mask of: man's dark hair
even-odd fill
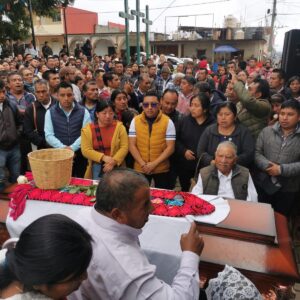
[[[144,100],[143,98],[144,101],[146,97],[156,97],[159,102],[159,98],[157,92],[152,90],[150,90],[146,92],[144,96]]]
[[[45,80],[49,81],[50,75],[51,74],[55,74],[53,75],[60,74],[55,70],[47,70],[42,74],[42,78]]]
[[[206,76],[208,74],[208,70],[205,68],[199,68],[199,71],[205,71]]]
[[[57,58],[53,55],[49,55],[47,58],[47,61],[51,59],[55,59]]]
[[[189,76],[187,75],[183,78],[182,79],[187,81],[189,84],[194,86],[196,84],[196,80],[193,76]]]
[[[279,103],[282,104],[285,100],[286,102],[286,99],[283,95],[279,93],[277,93],[273,94],[270,98],[270,102],[273,104],[275,103]]]
[[[139,83],[146,79],[150,78],[148,74],[142,74],[138,76],[138,83]]]
[[[61,88],[67,89],[65,88],[71,88],[73,92],[73,88],[71,84],[63,81],[64,82],[60,82],[56,88],[55,90],[56,90],[57,93]]]
[[[240,61],[238,64],[239,68],[244,71],[246,70],[247,64],[245,61]]]
[[[104,73],[103,77],[103,81],[106,87],[107,85],[108,87],[108,82],[113,80],[114,76],[118,76],[114,73],[112,72],[107,72],[105,73]]]
[[[211,89],[210,85],[206,82],[198,82],[195,86],[196,89],[199,89],[199,92],[208,93],[206,92],[211,93]]]
[[[147,66],[148,68],[148,69],[152,67],[155,67],[156,69],[156,65],[155,64],[151,64]]]
[[[281,109],[290,108],[296,110],[299,115],[300,115],[300,104],[297,100],[291,99],[289,100],[288,100],[282,103],[281,108]]]
[[[258,83],[256,92],[261,92],[261,98],[265,99],[269,99],[270,97],[270,87],[268,81],[264,79],[256,78],[254,81],[254,83]]]
[[[81,76],[76,76],[74,80],[75,85],[77,85],[79,81],[84,80]]]
[[[51,285],[64,281],[66,278],[71,281],[84,274],[87,269],[92,257],[92,237],[77,223],[65,216],[58,214],[51,214],[38,219],[25,228],[21,234],[15,248],[8,249],[6,254],[5,263],[0,265],[0,290],[4,289],[16,280],[22,284],[26,290],[33,290],[33,286],[42,284]]]
[[[14,71],[13,72],[9,72],[7,76],[7,81],[9,82],[11,77],[17,75],[21,77],[23,77],[18,73],[20,72]]]
[[[28,53],[24,55],[24,59],[25,61],[28,56],[33,56],[29,53]]]
[[[6,89],[5,88],[5,82],[2,80],[0,80],[0,90]]]
[[[178,93],[175,89],[168,88],[166,89],[165,89],[162,95],[162,99],[166,93],[171,93],[176,94],[177,98],[179,94]]]
[[[96,85],[96,81],[92,80],[85,82],[85,84],[83,86],[82,91],[85,92],[87,91],[90,85]],[[82,81],[84,79],[80,77]],[[75,79],[76,81],[76,78]]]
[[[0,73],[0,78],[3,77],[7,77],[7,76],[9,72],[6,70],[1,70]]]
[[[282,69],[277,68],[273,69],[272,73],[277,73],[279,78],[280,79],[281,79],[285,80],[286,78],[286,74],[284,70]]]
[[[119,168],[105,174],[99,183],[96,194],[96,200],[95,209],[100,212],[111,212],[113,208],[124,209],[126,210],[134,200],[135,195],[139,188],[144,186],[149,188],[149,184],[146,178],[141,174],[131,169]]]
[[[34,87],[36,87],[38,85],[45,85],[48,89],[49,87],[48,81],[47,81],[43,79],[39,79],[34,82]]]
[[[256,62],[257,62],[257,58],[255,57],[251,57],[251,59],[250,57],[248,61],[253,60]]]

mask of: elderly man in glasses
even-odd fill
[[[155,187],[160,188],[168,189],[169,185],[168,172],[170,168],[169,158],[174,151],[176,135],[175,131],[175,127],[172,121],[160,111],[160,103],[157,94],[154,92],[149,92],[145,94],[142,104],[143,112],[132,120],[129,131],[129,149],[135,161],[134,166],[135,170],[144,174],[150,183],[153,178]]]

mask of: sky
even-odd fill
[[[271,14],[267,14],[268,8],[272,13],[273,0],[188,0],[140,0],[140,7],[143,12],[146,5],[149,5],[150,13],[150,18],[153,22],[150,30],[156,32],[164,32],[166,27],[167,34],[176,31],[178,23],[183,26],[188,26],[219,27],[223,27],[225,16],[234,15],[243,26],[264,26],[266,23],[271,24]],[[277,0],[277,14],[275,25],[275,46],[276,50],[281,51],[283,46],[285,32],[294,29],[300,29],[300,0]],[[100,25],[106,25],[108,21],[124,24],[124,19],[120,18],[118,12],[124,10],[124,0],[75,0],[74,7],[88,10],[98,12],[98,20]],[[136,9],[136,0],[128,0],[129,10]],[[136,31],[135,21],[130,21],[130,31]],[[145,31],[145,24],[141,22],[141,31]],[[196,15],[198,16],[182,17],[178,18],[178,16],[185,16],[188,15]]]

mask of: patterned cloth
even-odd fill
[[[116,124],[115,120],[110,126],[100,128],[97,121],[95,122],[90,124],[92,132],[93,144],[94,150],[96,150],[102,152],[106,155],[110,155],[111,149],[111,144],[113,135],[116,128]]]
[[[31,103],[35,101],[35,96],[32,94],[25,91],[24,92],[23,96],[19,99],[18,99],[13,95],[9,92],[7,92],[7,96],[8,100],[16,105],[17,105],[19,111],[24,114],[26,109]]]
[[[243,275],[236,269],[230,266],[226,265],[223,271],[218,274],[218,277],[210,280],[207,289],[206,288],[207,299],[214,300],[233,300],[231,299],[240,300],[263,300],[262,296],[252,282]]]

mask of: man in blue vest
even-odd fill
[[[72,86],[71,84],[65,82],[61,82],[58,87],[57,96],[58,94],[58,102],[48,110],[45,116],[45,135],[47,143],[54,148],[67,148],[75,152],[74,162],[72,175],[76,177],[83,177],[86,169],[86,161],[82,155],[80,148],[81,142],[81,129],[87,124],[91,122],[90,116],[88,111],[74,100],[74,96]]]

